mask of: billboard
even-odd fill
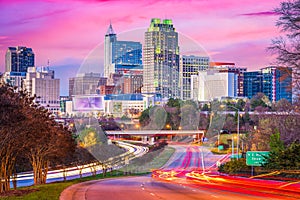
[[[100,110],[104,110],[104,97],[102,96],[76,96],[74,97],[73,98],[73,109],[76,111],[89,111]]]

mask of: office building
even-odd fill
[[[268,97],[270,101],[275,102],[280,100],[284,98],[285,99],[292,103],[292,68],[270,66],[262,69],[261,70],[263,78],[263,88],[262,86],[263,91],[262,92]]]
[[[97,90],[99,82],[99,81],[101,78],[101,74],[99,73],[85,73],[83,74],[78,74],[78,76],[77,77],[69,78],[69,96],[72,100],[72,96],[77,95],[88,95],[97,94]]]
[[[31,48],[29,48],[21,46],[16,46],[18,47],[8,47],[5,57],[5,71],[8,72],[25,72],[26,74],[28,66],[29,67],[33,67],[35,63],[34,62],[34,54]]]
[[[258,93],[264,91],[262,90],[263,84],[263,79],[262,72],[260,71],[255,71],[251,72],[245,72],[244,75],[244,92],[244,96],[250,99],[255,95]]]
[[[173,25],[172,20],[168,19],[162,20],[155,18],[151,20],[150,26],[145,34],[145,42],[143,50],[143,69],[144,67],[143,93],[155,93],[160,94],[162,98],[180,98],[179,63],[179,57],[178,34]]]
[[[247,70],[247,68],[243,67],[238,67],[234,64],[236,63],[224,62],[210,62],[210,68],[214,68],[219,69],[220,72],[224,72],[233,73],[237,75],[237,87],[236,89],[237,97],[241,97],[245,96],[243,92],[244,92],[244,74]]]
[[[244,96],[250,99],[255,95],[260,92],[265,94],[271,102],[275,102],[280,100],[284,98],[288,100],[288,101],[292,103],[292,96],[293,92],[292,83],[292,68],[270,66],[270,67],[263,68],[259,71],[247,72],[244,73]]]
[[[124,69],[133,69],[142,68],[142,45],[140,42],[128,41],[119,41],[117,40],[117,36],[112,27],[112,24],[110,24],[105,36],[104,49],[104,76],[107,77],[112,73],[120,72]]]
[[[28,67],[27,74],[26,72],[26,77],[23,82],[23,89],[26,89],[30,96],[34,96],[38,97],[34,100],[37,102],[42,106],[50,111],[55,114],[58,114],[60,111],[60,97],[59,93],[60,87],[60,80],[55,78],[54,75],[54,71],[50,70],[45,70],[37,71],[36,67]]]
[[[223,97],[236,97],[237,95],[236,91],[237,85],[237,75],[233,73],[225,72],[221,72],[218,70],[208,70],[206,71],[200,71],[198,75],[192,75],[191,78],[191,89],[192,99],[196,101],[209,101],[215,99],[220,99]]]
[[[128,75],[124,75],[123,84],[123,92],[124,94],[141,93],[141,89],[143,84],[143,75],[141,74],[126,74]]]
[[[206,70],[209,66],[209,57],[195,56],[191,55],[191,56],[182,55],[181,57],[180,55],[180,72],[181,94],[180,96],[182,100],[187,100],[191,99],[191,76],[194,75],[198,75],[198,72]]]
[[[10,85],[14,87],[17,87],[17,90],[20,90],[22,87],[22,83],[23,81],[26,77],[26,72],[5,72],[3,75],[4,81]]]

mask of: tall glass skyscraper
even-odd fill
[[[27,72],[27,68],[29,67],[33,67],[34,65],[34,54],[31,48],[29,48],[21,46],[16,46],[18,47],[8,47],[5,57],[5,71],[8,72]]]
[[[111,23],[110,25],[105,36],[104,53],[104,76],[108,78],[110,74],[113,73],[120,71],[123,69],[129,70],[132,69],[141,69],[142,67],[142,45],[140,42],[128,41],[119,41],[117,40],[117,36],[113,29]]]
[[[179,98],[180,96],[179,66],[179,53],[178,38],[178,34],[173,26],[172,20],[168,19],[161,20],[154,17],[151,21],[150,26],[145,34],[145,42],[143,52],[143,66],[144,70],[143,75],[144,75],[143,86],[143,92],[148,93],[156,93],[161,94],[161,98]]]

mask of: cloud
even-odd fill
[[[265,12],[260,12],[246,13],[241,14],[238,16],[252,16],[256,17],[256,16],[260,17],[265,16],[272,16],[277,15],[279,14],[273,11],[263,11]]]

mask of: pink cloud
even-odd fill
[[[260,1],[246,0],[240,1],[234,0],[218,1],[208,1],[204,0],[196,1],[148,1],[144,0],[134,1],[102,1],[92,0],[86,1],[82,0],[72,1],[32,1],[0,1],[1,10],[0,25],[7,28],[0,30],[0,35],[6,38],[1,38],[0,55],[0,71],[3,71],[5,50],[8,46],[25,45],[33,48],[36,55],[36,64],[41,65],[47,62],[48,57],[55,63],[65,62],[66,58],[75,58],[82,61],[94,47],[103,42],[106,30],[111,19],[114,28],[117,33],[123,33],[118,37],[134,40],[143,40],[143,31],[149,26],[151,18],[171,18],[177,31],[191,38],[209,52],[218,52],[216,59],[225,59],[225,56],[232,56],[228,52],[234,52],[232,59],[247,61],[249,56],[240,52],[244,52],[243,44],[247,41],[255,44],[255,49],[261,44],[261,50],[265,48],[273,37],[279,35],[274,25],[278,16],[274,16],[270,11],[280,4],[280,0]],[[267,54],[260,51],[261,55],[257,55],[261,59],[251,60],[251,65],[259,67],[263,64],[267,65]],[[253,16],[265,16],[258,18]],[[255,52],[249,51],[251,53],[256,54]]]

